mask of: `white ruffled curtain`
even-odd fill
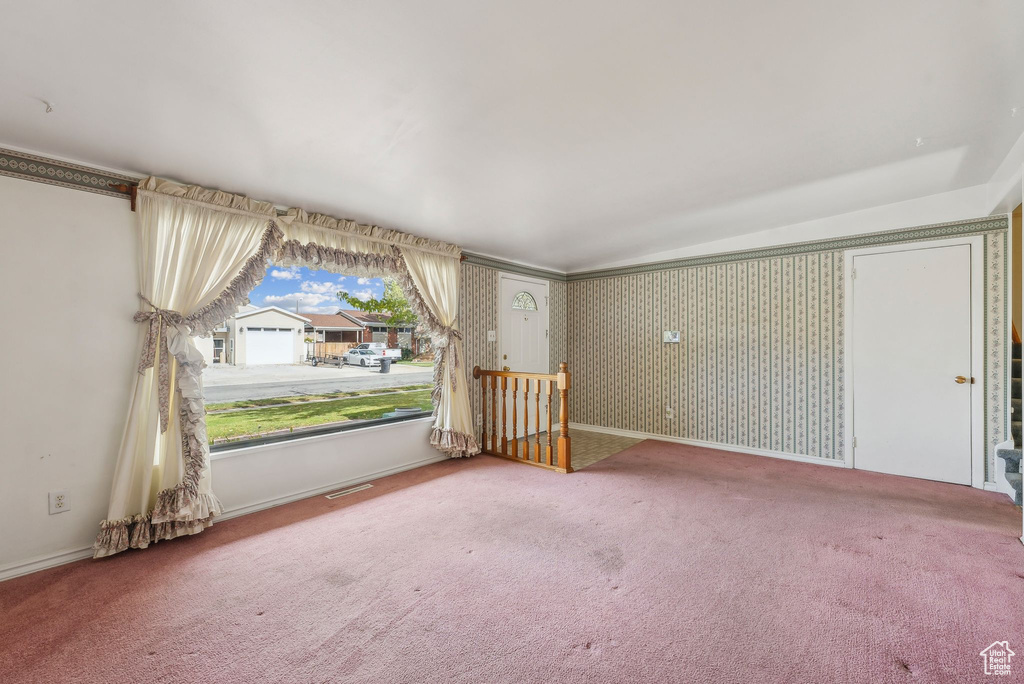
[[[430,313],[430,326],[435,357],[435,371],[434,384],[435,421],[431,435],[431,443],[440,450],[459,455],[469,455],[481,451],[474,435],[469,396],[468,376],[462,362],[462,337],[456,326],[461,268],[460,258],[454,259],[434,253],[402,248],[401,252],[416,291],[424,306]]]
[[[201,375],[204,363],[191,338],[208,334],[246,303],[249,292],[261,282],[269,260],[281,266],[301,265],[350,275],[395,276],[414,310],[432,334],[435,352],[435,420],[429,441],[450,456],[468,456],[481,451],[473,434],[467,373],[461,361],[462,345],[455,318],[458,307],[461,250],[453,245],[293,209],[279,218],[273,205],[239,196],[147,177],[138,189],[140,310],[134,319],[144,325],[140,331],[141,355],[116,469],[109,508],[94,546],[96,558],[133,548],[146,548],[150,543],[204,530],[222,510],[211,486]]]
[[[140,324],[140,359],[114,477],[108,513],[94,547],[97,558],[132,548],[145,548],[152,542],[202,531],[222,509],[211,488],[201,377],[204,360],[192,342],[192,336],[206,334],[236,311],[264,275],[268,258],[278,250],[282,234],[273,222],[274,206],[230,194],[173,184],[151,178],[139,185],[137,208],[139,232],[138,270],[140,310],[134,317]]]

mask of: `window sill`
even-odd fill
[[[389,428],[410,423],[425,423],[434,421],[433,415],[428,413],[412,416],[363,421],[354,421],[350,424],[339,426],[308,428],[281,435],[223,443],[211,446],[211,461],[227,458],[248,453],[255,449],[278,446],[284,446],[291,443],[325,439],[349,433],[364,432]]]

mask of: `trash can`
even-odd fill
[[[380,373],[389,373],[392,359],[386,357],[381,359],[380,364]]]

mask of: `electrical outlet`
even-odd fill
[[[70,502],[68,490],[60,490],[58,491],[49,492],[49,514],[55,514],[62,513],[70,509]]]
[[[672,408],[673,407],[666,407],[665,411],[665,415],[668,420],[674,419],[674,412]]]
[[[482,413],[478,413],[476,417],[476,425],[478,426],[482,425]]]
[[[496,331],[490,330],[491,331],[487,331],[487,341],[490,342],[496,342]]]

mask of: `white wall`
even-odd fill
[[[134,216],[125,200],[0,176],[0,231],[5,247],[0,254],[0,320],[31,322],[0,336],[0,465],[0,579],[87,555],[106,509],[138,348],[138,327],[131,319],[138,306],[135,258]],[[427,445],[428,422],[412,422],[223,453],[212,462],[214,486],[229,514],[440,459],[440,454]],[[59,489],[69,490],[71,507],[68,512],[49,516],[47,492]]]
[[[263,507],[268,503],[277,503],[352,483],[360,482],[414,466],[442,460],[445,456],[428,445],[428,440],[432,419],[426,418],[390,425],[381,425],[358,430],[228,451],[215,452],[211,458],[215,490],[224,505],[227,517]]]
[[[0,568],[26,559],[83,547],[95,537],[98,522],[104,518],[138,345],[137,326],[131,319],[137,309],[136,244],[130,208],[124,200],[0,176],[0,230],[5,246],[0,252],[0,321],[32,321],[0,336],[0,426],[3,472],[0,478]],[[71,510],[55,516],[48,515],[48,491],[69,489]]]

